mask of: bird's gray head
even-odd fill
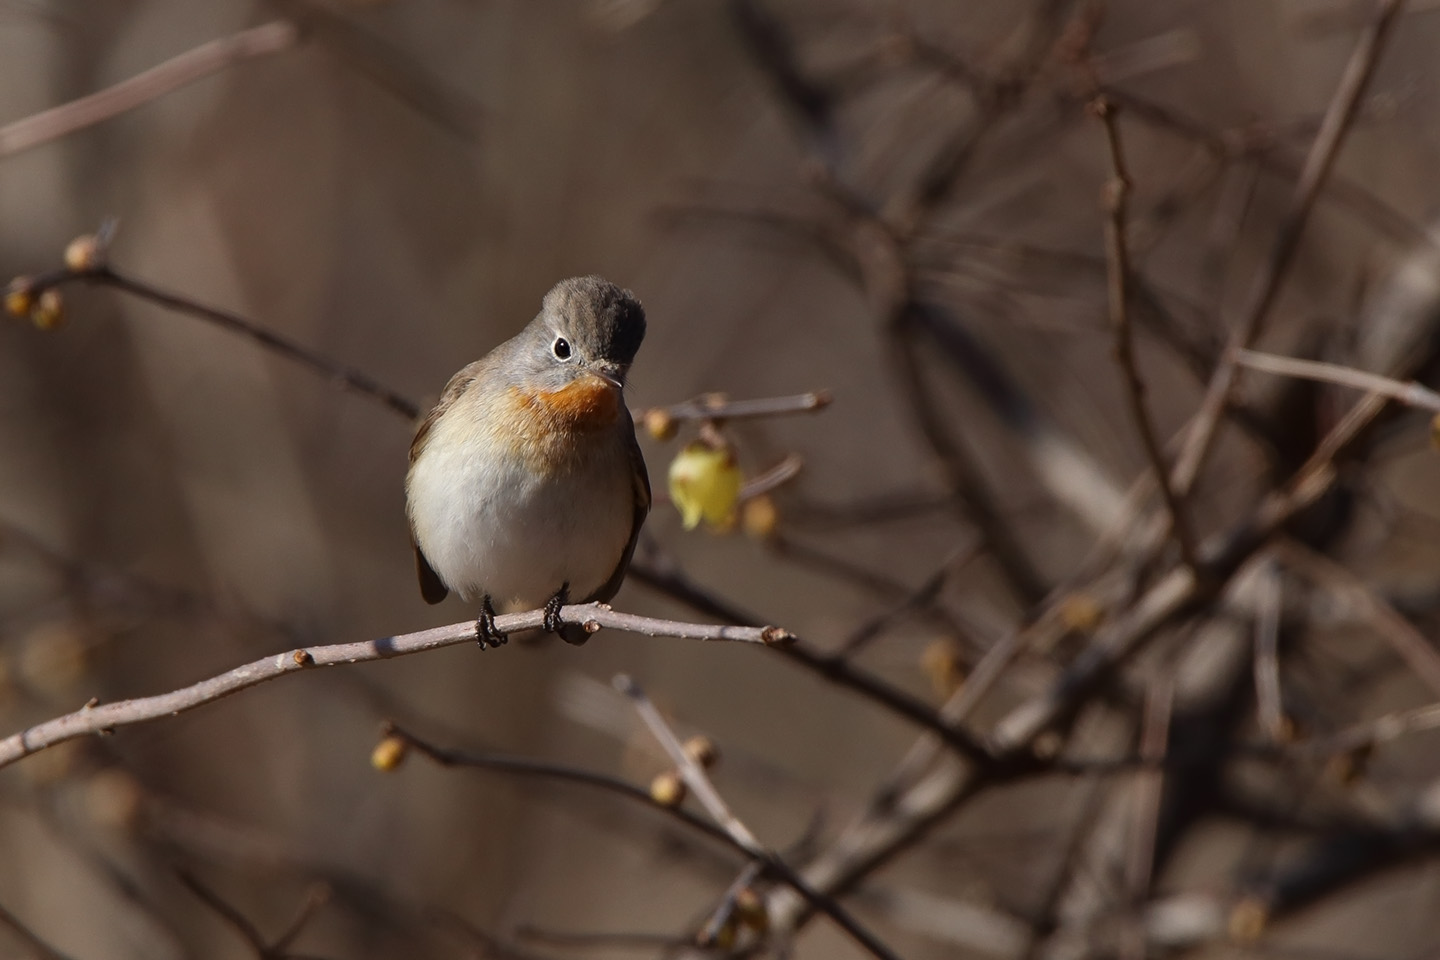
[[[619,389],[641,344],[647,327],[642,304],[628,291],[595,275],[562,280],[545,295],[541,310],[522,337],[527,355],[523,360],[534,378],[533,384],[543,390],[556,390],[584,375],[599,376]]]

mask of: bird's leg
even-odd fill
[[[564,623],[560,615],[561,608],[569,602],[569,585],[566,581],[556,593],[545,603],[543,629],[548,632],[556,634],[561,634]]]
[[[497,631],[495,621],[495,613],[490,596],[486,594],[482,599],[481,611],[476,622],[476,639],[483,649],[501,646],[507,642],[508,636]]]

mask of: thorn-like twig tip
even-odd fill
[[[773,646],[785,646],[793,643],[798,639],[796,635],[783,628],[775,626],[765,626],[761,633],[761,639],[765,644]]]

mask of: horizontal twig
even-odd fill
[[[821,390],[797,395],[745,400],[730,400],[722,394],[706,394],[684,402],[665,407],[653,408],[673,420],[721,420],[763,417],[818,411],[829,405],[833,399],[828,391]],[[644,410],[637,415],[642,420],[652,410]]]
[[[1332,363],[1281,356],[1244,349],[1234,351],[1235,362],[1239,365],[1263,372],[1350,387],[1383,396],[1404,404],[1440,414],[1440,393],[1431,390],[1414,381],[1404,382],[1373,373]]]
[[[93,701],[77,711],[27,728],[0,741],[0,768],[60,742],[181,713],[278,677],[318,667],[382,660],[472,641],[476,638],[474,622],[466,622],[373,640],[292,649],[257,660],[183,688],[159,695],[101,704]],[[593,603],[561,607],[560,616],[565,623],[584,625],[590,633],[608,627],[655,637],[784,645],[795,638],[781,628],[686,623],[620,613],[603,604]],[[544,621],[544,611],[538,610],[496,617],[496,630],[502,633],[539,629]]]

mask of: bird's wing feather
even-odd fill
[[[634,478],[632,507],[633,513],[632,527],[629,540],[615,570],[605,584],[584,602],[607,601],[618,592],[634,553],[641,528],[651,506],[652,497],[646,465],[627,412],[628,438],[628,452]]]
[[[412,466],[423,452],[431,430],[436,422],[480,375],[484,360],[469,364],[454,375],[447,384],[438,401],[418,425],[409,450],[409,461]],[[448,588],[431,566],[415,540],[412,526],[412,540],[416,561],[417,573],[422,596],[431,605],[441,603],[449,593]]]

